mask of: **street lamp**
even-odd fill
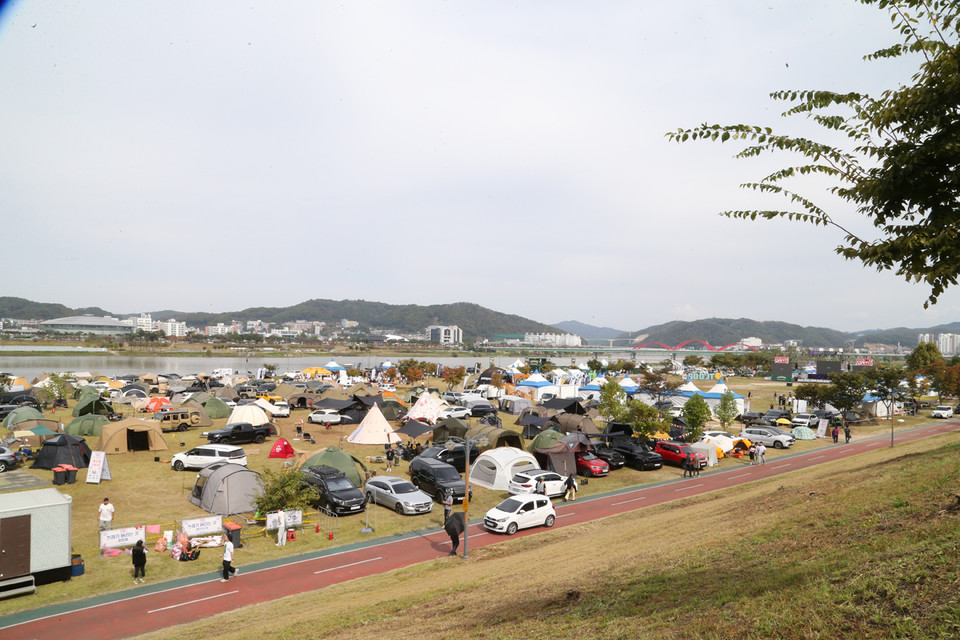
[[[449,450],[455,449],[457,443],[463,443],[465,448],[465,492],[463,501],[464,519],[464,545],[463,558],[468,558],[468,544],[469,536],[468,532],[469,522],[469,499],[472,494],[470,486],[470,462],[471,452],[474,445],[486,444],[490,441],[482,435],[477,438],[472,438],[468,436],[461,438],[453,436],[449,437],[445,446]]]

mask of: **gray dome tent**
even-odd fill
[[[224,462],[217,462],[201,469],[189,499],[191,503],[210,513],[222,515],[230,515],[255,511],[256,496],[261,492],[260,474],[241,465]]]

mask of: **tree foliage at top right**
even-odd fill
[[[915,55],[920,63],[909,84],[883,91],[880,95],[814,90],[789,90],[772,93],[770,98],[789,104],[782,116],[806,116],[830,133],[840,132],[849,141],[842,146],[778,133],[765,126],[707,124],[666,134],[670,139],[682,142],[690,140],[737,141],[746,145],[735,157],[748,159],[769,152],[787,152],[799,160],[742,188],[784,197],[790,209],[724,211],[723,215],[737,219],[785,219],[836,228],[844,235],[836,253],[881,271],[891,270],[908,281],[924,283],[930,290],[924,307],[931,305],[960,275],[960,107],[960,2],[939,0],[857,0],[862,4],[888,11],[900,41],[865,57],[872,61]],[[826,176],[832,183],[829,191],[850,204],[873,225],[874,237],[863,237],[850,230],[851,225],[816,203],[813,198],[790,189],[789,179],[807,175]]]

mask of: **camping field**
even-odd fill
[[[186,500],[197,473],[172,471],[168,461],[173,453],[205,442],[200,428],[183,433],[169,433],[164,436],[170,450],[166,452],[139,452],[108,456],[112,479],[99,485],[85,484],[86,470],[79,472],[77,483],[59,487],[73,498],[72,540],[74,553],[82,554],[86,574],[70,581],[41,586],[35,596],[0,601],[0,614],[126,589],[132,586],[132,570],[128,556],[104,559],[98,558],[97,507],[105,496],[117,507],[116,526],[139,524],[161,525],[163,529],[173,529],[176,520],[205,514]],[[325,533],[317,534],[309,524],[294,542],[279,550],[263,534],[258,524],[246,527],[250,540],[241,553],[244,564],[412,530],[439,527],[442,513],[438,505],[432,515],[400,516],[387,509],[371,506],[369,518],[360,514],[339,519],[334,541]],[[381,447],[351,445],[343,440],[354,428],[349,425],[327,429],[315,424],[303,426],[317,438],[315,446],[296,439],[296,422],[306,416],[306,410],[296,410],[290,418],[277,420],[280,435],[289,439],[297,450],[311,454],[331,446],[340,446],[360,459],[383,452]],[[175,562],[168,555],[151,553],[147,562],[148,579],[151,583],[183,576],[215,571],[219,565],[219,553],[212,549],[202,551],[199,561],[187,563]],[[655,472],[639,472],[625,468],[583,486],[581,496],[679,477],[680,469],[667,467]],[[754,402],[767,407],[775,392],[786,392],[786,386],[755,379],[732,379],[728,383],[733,390],[744,395],[750,389]],[[267,458],[272,440],[260,445],[245,446],[251,469],[284,469],[284,460]],[[506,495],[476,487],[470,506],[470,517],[477,518]],[[769,458],[832,444],[822,441],[798,441],[792,451],[767,450]],[[855,428],[854,438],[889,431],[888,423]],[[894,423],[897,429],[925,422],[925,416]],[[50,482],[52,475],[50,471],[26,469],[27,473]],[[720,462],[720,469],[747,462],[726,458]],[[514,427],[515,417],[501,414],[505,427]],[[53,417],[69,422],[69,413],[60,409]],[[393,475],[406,475],[406,462],[393,470]],[[383,474],[383,464],[368,464],[369,470]],[[361,528],[369,524],[376,531],[362,534]],[[220,419],[211,428],[221,427],[225,420]],[[439,387],[441,383],[431,379],[428,384]]]

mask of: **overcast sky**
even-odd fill
[[[932,310],[923,310],[926,289],[844,260],[833,252],[839,232],[783,222],[739,222],[718,216],[723,209],[783,206],[737,187],[791,161],[785,156],[737,162],[734,145],[670,143],[663,133],[706,122],[770,124],[792,133],[806,130],[804,121],[784,120],[768,93],[784,88],[876,91],[907,79],[914,65],[864,62],[862,56],[894,41],[888,15],[847,0],[620,2],[299,2],[0,0],[0,207],[5,225],[3,295],[125,313],[163,309],[222,312],[257,306],[288,306],[313,298],[432,304],[466,301],[548,323],[571,319],[630,331],[673,320],[725,317],[783,321],[846,330],[927,326],[960,320],[960,289],[948,292]],[[832,215],[869,237],[870,227],[840,204]]]

